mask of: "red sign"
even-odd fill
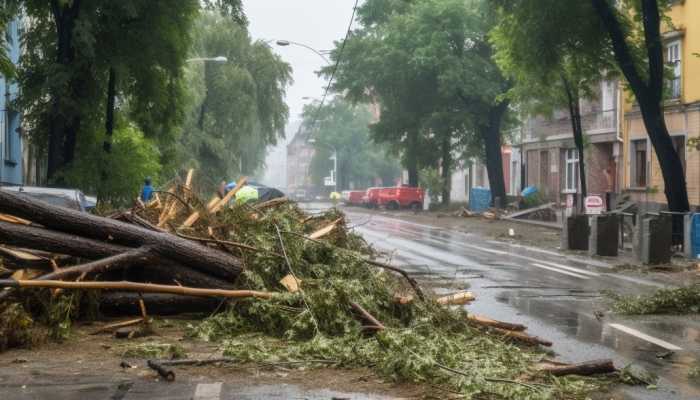
[[[599,196],[594,195],[592,196],[587,196],[585,199],[585,210],[586,214],[593,215],[597,215],[602,213],[604,209],[604,204],[602,198]]]

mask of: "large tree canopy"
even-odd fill
[[[225,63],[201,62],[189,64],[187,116],[176,164],[181,168],[185,166],[196,167],[210,178],[212,184],[222,179],[230,180],[242,174],[252,174],[263,165],[266,147],[277,143],[278,138],[283,137],[289,109],[284,101],[286,88],[291,82],[291,67],[280,59],[264,42],[253,42],[246,28],[216,13],[205,13],[199,19],[196,25],[192,57],[210,57],[225,56],[229,61]]]

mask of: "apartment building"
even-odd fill
[[[21,116],[18,110],[12,105],[17,96],[19,91],[17,83],[0,74],[0,184],[22,184],[22,169],[23,165],[22,158]],[[0,32],[0,34],[4,34],[7,40],[8,49],[7,53],[13,63],[18,64],[20,52],[20,20],[16,19],[9,23],[5,32]]]
[[[676,1],[669,14],[673,27],[662,25],[665,48],[665,59],[672,73],[667,82],[667,99],[665,103],[665,121],[676,149],[680,156],[685,168],[688,193],[691,206],[700,206],[700,151],[688,147],[689,139],[700,138],[700,54],[700,1]],[[647,135],[638,106],[626,96],[624,106],[623,138],[625,147],[624,158],[623,191],[629,194],[632,199],[653,208],[659,208],[665,206],[664,184],[659,164]]]

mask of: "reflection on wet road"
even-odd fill
[[[604,289],[618,293],[643,293],[665,285],[647,279],[615,273],[610,264],[582,256],[569,255],[510,243],[490,240],[479,236],[346,209],[350,225],[372,245],[384,252],[393,263],[404,266],[411,274],[438,293],[445,293],[468,287],[476,294],[478,300],[468,307],[469,311],[498,319],[527,325],[529,333],[555,342],[553,348],[562,361],[579,362],[602,358],[612,358],[618,367],[634,363],[660,376],[659,389],[652,390],[636,387],[621,387],[623,397],[639,399],[700,399],[700,387],[689,382],[687,375],[689,366],[700,357],[700,317],[661,316],[633,318],[601,314]]]

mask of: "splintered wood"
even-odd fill
[[[336,227],[343,219],[344,218],[339,218],[330,224],[314,232],[308,236],[308,238],[313,240],[317,240],[331,233]]]
[[[235,188],[227,193],[223,198],[219,200],[210,202],[210,207],[207,208],[210,213],[216,213],[233,199],[240,189],[246,185],[247,181],[247,177],[242,177],[237,183]],[[182,225],[182,227],[190,227],[196,223],[201,216],[199,212],[194,212],[188,217]]]
[[[280,280],[280,284],[286,288],[290,293],[295,293],[299,291],[300,290],[300,286],[302,281],[296,278],[293,275],[289,274]]]
[[[474,295],[470,292],[466,291],[465,292],[461,292],[446,296],[441,297],[436,300],[439,304],[444,305],[465,305],[470,303],[476,299]]]

